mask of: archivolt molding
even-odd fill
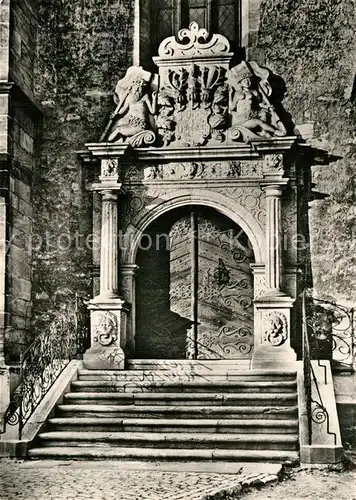
[[[178,208],[191,205],[199,205],[214,208],[218,211],[231,219],[243,229],[249,238],[253,248],[256,262],[264,262],[264,244],[265,236],[262,226],[249,210],[233,198],[222,193],[206,189],[194,190],[194,192],[180,189],[179,191],[175,190],[169,190],[165,192],[160,191],[155,193],[150,191],[149,196],[151,201],[149,205],[143,204],[142,209],[135,214],[127,228],[127,246],[123,248],[121,256],[123,264],[130,264],[135,263],[138,246],[141,238],[148,226],[152,223],[159,217],[172,210]],[[148,194],[141,193],[145,196]]]

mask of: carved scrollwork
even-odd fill
[[[118,159],[112,158],[108,159],[103,159],[101,162],[101,176],[106,178],[117,177],[119,173],[119,164]]]
[[[239,161],[229,161],[231,162],[211,163],[194,162],[174,163],[166,165],[160,165],[148,166],[144,168],[144,180],[181,180],[186,179],[190,180],[199,179],[211,179],[215,178],[220,179],[232,179],[241,177],[243,173],[244,163]],[[137,177],[139,173],[137,170],[136,174]]]
[[[117,340],[118,336],[118,323],[117,319],[115,315],[108,311],[102,311],[104,312],[99,312],[93,315],[93,323],[92,325],[93,341],[103,346],[108,346],[112,344]]]
[[[281,154],[268,154],[270,155],[265,155],[263,165],[263,172],[266,173],[283,173],[284,171],[283,160],[283,155]]]
[[[254,298],[256,299],[263,295],[267,290],[267,282],[265,274],[255,274],[254,279]]]
[[[269,342],[272,346],[277,347],[283,345],[286,341],[288,337],[288,325],[286,316],[282,313],[278,311],[272,311],[265,316],[264,321],[264,333],[263,338],[264,342]]]
[[[149,130],[144,130],[140,132],[139,132],[128,139],[127,142],[133,147],[139,147],[142,145],[152,145],[154,144],[156,139],[156,135],[153,131]]]

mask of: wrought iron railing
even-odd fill
[[[349,308],[331,301],[306,296],[306,318],[310,338],[311,349],[313,358],[330,359],[334,365],[343,366],[352,369],[356,369],[356,340],[355,335],[356,331],[355,314],[354,308]]]
[[[67,302],[55,316],[48,329],[39,334],[34,341],[23,354],[20,361],[20,384],[14,392],[11,402],[5,414],[2,432],[6,431],[6,425],[14,426],[18,425],[19,440],[21,439],[24,426],[50,389],[68,364],[74,359],[79,359],[89,346],[89,318],[86,299],[76,294],[73,300]]]
[[[325,423],[327,434],[333,436],[335,446],[337,442],[337,435],[331,431],[330,424],[330,416],[324,404],[313,365],[312,361],[315,360],[318,366],[323,369],[324,377],[324,383],[327,384],[327,369],[322,363],[318,354],[324,354],[317,351],[313,353],[311,347],[311,339],[313,342],[313,335],[315,335],[315,329],[311,329],[310,325],[314,324],[312,316],[308,316],[307,301],[307,294],[303,291],[302,298],[302,351],[304,384],[306,407],[306,411],[308,422],[308,444],[313,445],[313,423],[321,425]]]

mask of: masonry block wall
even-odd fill
[[[36,3],[32,0],[11,0],[10,4],[11,8],[10,27],[10,57],[9,64],[10,80],[17,84],[30,99],[34,99],[34,62],[36,51],[36,36],[37,22]]]
[[[45,326],[54,314],[74,293],[91,294],[91,275],[92,253],[90,239],[92,219],[91,194],[86,192],[87,175],[83,175],[78,153],[88,141],[98,141],[113,109],[113,91],[118,79],[123,76],[128,66],[132,65],[133,47],[134,1],[86,0],[42,0],[38,3],[38,36],[36,82],[36,95],[44,110],[43,133],[34,186],[34,232],[37,242],[34,246],[33,289],[34,315],[34,329],[38,330]]]
[[[37,21],[33,1],[6,0],[0,5],[1,55],[1,81],[0,85],[1,107],[0,135],[1,139],[0,157],[1,179],[0,187],[2,208],[1,221],[4,225],[6,242],[2,242],[1,255],[1,268],[6,270],[5,277],[2,288],[1,315],[3,319],[1,323],[2,336],[6,336],[4,353],[6,362],[12,365],[18,362],[20,354],[31,341],[31,254],[30,244],[32,231],[32,187],[34,166],[35,142],[41,115],[34,102],[33,71],[36,48],[36,31]]]

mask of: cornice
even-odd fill
[[[165,163],[165,162],[199,160],[199,161],[236,160],[245,160],[262,159],[265,154],[284,153],[290,150],[297,143],[297,136],[288,136],[275,138],[254,140],[249,143],[239,143],[228,146],[221,146],[179,147],[148,147],[132,148],[129,144],[103,142],[86,144],[86,148],[90,152],[89,157],[80,151],[81,158],[88,163],[90,157],[102,159],[107,158],[120,158],[120,163],[142,162]]]

